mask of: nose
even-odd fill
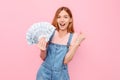
[[[64,18],[62,18],[59,20],[63,22],[64,20]]]

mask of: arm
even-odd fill
[[[69,47],[69,50],[64,59],[64,64],[65,64],[69,63],[72,59],[76,51],[80,45],[81,43],[85,38],[85,36],[84,35],[80,33],[75,41],[75,43]]]
[[[40,50],[40,58],[44,61],[46,57],[46,50],[44,51]]]

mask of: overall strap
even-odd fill
[[[73,35],[71,32],[67,43],[67,47],[69,47],[72,39]]]
[[[49,40],[50,43],[54,35],[56,30],[55,29],[52,35]]]

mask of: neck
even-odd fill
[[[59,37],[62,37],[66,35],[67,34],[67,30],[61,31],[63,30],[59,30]]]

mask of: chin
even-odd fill
[[[65,27],[59,27],[61,31],[62,30],[67,30],[67,28]]]
[[[66,31],[68,29],[62,29],[60,28],[61,31]]]

